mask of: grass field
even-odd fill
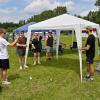
[[[9,75],[9,77],[8,77],[11,82],[11,85],[5,86],[1,85],[2,88],[0,90],[0,100],[100,100],[100,75],[99,73],[95,73],[95,80],[92,82],[87,82],[84,78],[86,72],[85,61],[85,54],[83,54],[83,79],[82,83],[81,83],[79,75],[79,63],[78,54],[77,50],[71,50],[70,51],[69,46],[71,43],[71,36],[61,36],[61,41],[65,42],[67,45],[67,49],[65,50],[63,55],[59,56],[59,60],[56,60],[54,56],[53,60],[46,62],[45,57],[46,56],[42,55],[41,62],[42,63],[41,65],[33,66],[33,56],[31,52],[29,55],[28,60],[28,64],[29,68],[21,71],[20,72],[19,67],[18,58],[16,54],[15,49],[9,49],[10,61],[10,65],[11,67],[8,73]],[[99,56],[98,58],[97,53],[96,51],[95,64],[99,61]],[[32,80],[29,79],[30,75],[32,78]],[[97,52],[97,47],[96,50]]]

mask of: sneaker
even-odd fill
[[[87,73],[86,78],[90,78],[90,74],[88,74]]]
[[[35,61],[33,65],[36,65],[36,63]]]
[[[4,85],[8,85],[12,83],[10,82],[6,80],[7,81],[2,81],[3,86]]]
[[[42,62],[38,62],[39,66],[41,63]]]
[[[92,81],[95,79],[92,77],[89,79]]]
[[[92,77],[90,77],[85,80],[89,81],[93,81],[95,79]]]
[[[20,66],[20,70],[22,70],[22,66]]]
[[[24,65],[24,68],[28,68],[28,66],[26,65]]]
[[[90,75],[86,75],[86,80],[89,81],[90,79]]]

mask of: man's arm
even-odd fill
[[[6,40],[4,38],[2,42],[3,44],[3,45],[12,47],[17,43],[18,39],[17,38],[14,42],[10,43]]]
[[[19,47],[26,47],[26,44],[21,44],[17,43],[16,45]]]
[[[32,42],[32,48],[35,49],[34,43],[34,39]]]
[[[35,49],[34,43],[33,45],[32,43],[32,48]]]
[[[25,44],[16,43],[18,44],[15,44],[19,47],[27,47],[27,43],[26,45],[27,41],[27,38],[25,38]]]
[[[8,44],[8,46],[12,47],[16,44],[18,46],[22,47],[26,47],[26,44],[23,45],[23,44],[16,43],[18,42],[18,38],[16,38],[14,42]]]
[[[88,46],[81,48],[82,51],[88,51],[89,50],[91,46],[90,45],[86,45]]]
[[[8,46],[12,47],[17,43],[18,39],[19,38],[15,39],[15,41],[11,43],[8,44]]]
[[[47,46],[48,35],[47,37],[46,35],[45,42],[45,46]]]

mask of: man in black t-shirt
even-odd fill
[[[94,74],[94,69],[93,62],[95,55],[95,38],[93,34],[92,33],[92,28],[88,26],[87,28],[87,32],[88,36],[87,41],[85,47],[80,50],[85,51],[86,51],[86,58],[87,68],[87,72],[86,79],[89,80],[93,80],[93,77],[92,77]]]

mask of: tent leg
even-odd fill
[[[27,59],[29,48],[30,39],[31,35],[31,30],[28,30],[28,31],[27,35],[28,33],[27,41],[27,45],[25,57],[25,66],[27,63]]]
[[[83,52],[79,51],[79,55],[80,61],[80,78],[82,82],[82,53]]]
[[[57,37],[56,50],[56,59],[58,59],[59,47],[60,35],[60,30],[57,30],[56,33]]]
[[[82,81],[82,51],[80,51],[80,49],[82,46],[82,36],[81,32],[82,34],[81,30],[81,26],[79,25],[77,26],[76,26],[75,30],[77,42],[78,50],[79,54],[79,58],[80,68],[80,73],[81,83]]]

